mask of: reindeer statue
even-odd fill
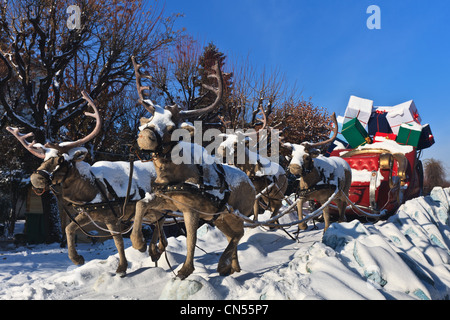
[[[255,187],[257,193],[261,195],[261,199],[272,213],[272,217],[276,215],[281,207],[288,184],[286,174],[283,168],[278,164],[250,149],[251,137],[255,140],[265,140],[265,151],[268,147],[267,136],[262,138],[263,133],[267,135],[266,129],[267,125],[267,116],[265,111],[260,105],[260,109],[263,116],[262,126],[258,131],[245,134],[238,131],[235,133],[226,133],[220,135],[225,138],[218,148],[218,156],[228,160],[228,164],[234,165],[248,175]],[[258,220],[260,204],[260,198],[255,200],[253,211],[254,220]],[[239,157],[239,151],[243,151],[243,162]],[[228,126],[222,117],[221,120],[224,126]]]
[[[240,271],[237,253],[237,246],[244,233],[243,221],[231,213],[227,210],[236,210],[247,216],[251,215],[253,203],[255,198],[255,188],[245,173],[235,167],[207,162],[194,161],[193,157],[180,163],[171,158],[172,151],[179,147],[185,147],[190,148],[194,151],[203,147],[187,142],[172,141],[171,136],[176,128],[190,128],[187,124],[181,122],[215,110],[218,106],[222,96],[223,88],[223,81],[221,71],[217,63],[213,66],[214,73],[207,77],[217,79],[218,87],[203,86],[215,93],[216,99],[212,104],[202,109],[183,111],[177,105],[161,107],[144,98],[144,91],[150,88],[141,86],[140,65],[133,59],[140,102],[152,115],[151,119],[142,118],[140,132],[137,141],[140,148],[153,153],[153,160],[157,175],[154,187],[156,191],[151,197],[140,201],[137,207],[134,227],[131,237],[133,247],[141,251],[145,250],[145,244],[139,224],[148,207],[159,206],[163,198],[170,210],[183,212],[187,235],[187,250],[186,259],[177,276],[183,280],[194,271],[194,253],[196,242],[196,232],[200,219],[213,222],[227,237],[229,244],[218,261],[218,272],[222,275],[228,275]]]
[[[292,174],[300,176],[298,195],[300,199],[297,206],[300,220],[303,220],[303,202],[306,200],[315,200],[321,203],[326,202],[335,191],[337,187],[339,191],[335,199],[337,205],[339,210],[339,222],[345,221],[345,212],[347,203],[344,195],[348,195],[352,180],[351,169],[349,165],[344,159],[337,157],[333,157],[327,158],[319,154],[319,152],[316,148],[330,143],[335,140],[338,130],[336,116],[333,112],[332,118],[334,125],[333,136],[328,140],[317,143],[304,142],[299,145],[297,144],[286,143],[282,145],[291,151],[291,160],[289,165],[289,169]],[[330,224],[329,210],[327,206],[322,213],[325,221],[325,232]],[[301,230],[307,230],[307,226],[304,222],[298,225]]]
[[[90,223],[104,223],[113,237],[119,253],[120,259],[116,274],[125,275],[127,266],[121,229],[121,221],[131,219],[135,211],[136,201],[144,198],[146,192],[151,192],[151,181],[157,176],[152,163],[143,163],[136,161],[134,165],[134,172],[131,185],[128,190],[129,172],[130,164],[126,162],[111,162],[103,161],[97,162],[91,166],[83,161],[88,150],[81,146],[95,137],[101,131],[101,118],[95,105],[87,93],[83,92],[83,97],[93,109],[94,113],[85,112],[86,116],[94,118],[96,122],[94,130],[82,139],[73,142],[53,143],[47,143],[43,146],[34,141],[30,143],[26,139],[33,136],[34,133],[20,134],[19,129],[8,127],[7,130],[13,134],[30,153],[43,160],[42,164],[31,176],[31,182],[34,188],[42,192],[52,189],[54,185],[62,184],[62,198],[73,206],[75,210],[79,213],[65,229],[66,233],[69,257],[75,265],[80,265],[84,263],[84,258],[77,253],[75,245],[75,231]],[[124,209],[123,204],[129,190],[129,201]],[[153,214],[151,210],[147,210],[147,214]]]

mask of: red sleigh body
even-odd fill
[[[334,150],[329,156],[339,156],[346,160],[352,169],[352,183],[349,192],[349,199],[364,212],[368,213],[368,215],[363,214],[349,205],[346,211],[346,216],[351,219],[366,216],[372,216],[386,217],[395,213],[399,206],[408,200],[421,195],[423,184],[423,173],[421,161],[417,157],[417,153],[415,147],[410,153],[393,153],[387,150],[375,148],[367,148],[360,150]],[[332,207],[331,212],[337,213],[337,209]]]

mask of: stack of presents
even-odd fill
[[[344,117],[337,117],[340,124],[340,132],[342,136],[348,143],[341,141],[347,149],[354,149],[364,145],[376,142],[381,142],[386,139],[395,141],[401,145],[409,145],[419,150],[425,149],[431,147],[434,143],[434,139],[429,124],[421,124],[421,119],[413,100],[391,107],[373,107],[373,101],[351,96]]]

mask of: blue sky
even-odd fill
[[[180,12],[185,15],[177,21],[177,27],[185,27],[188,33],[206,43],[213,41],[219,49],[229,56],[246,58],[248,54],[253,64],[259,67],[278,68],[284,73],[288,81],[302,89],[304,97],[311,97],[314,103],[340,115],[344,114],[350,94],[373,100],[375,105],[384,106],[394,105],[413,99],[424,123],[430,123],[437,144],[423,152],[422,159],[433,157],[443,161],[450,173],[450,94],[450,0],[370,0],[226,0],[166,0],[166,13]],[[370,5],[377,5],[381,10],[381,30],[369,30],[365,22],[372,15],[365,12]]]

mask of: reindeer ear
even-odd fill
[[[305,152],[308,153],[311,157],[312,158],[317,158],[320,154],[320,150],[315,148],[315,147],[308,142],[303,143],[302,144],[305,148]]]
[[[181,130],[182,129],[188,130],[192,138],[194,136],[195,132],[195,127],[189,122],[183,122],[180,126]]]
[[[309,150],[309,154],[310,154],[312,158],[316,158],[321,154],[319,149],[313,148]]]
[[[291,152],[293,151],[293,145],[290,143],[284,143],[280,144],[280,146],[281,147]]]
[[[150,120],[151,119],[143,117],[141,118],[140,119],[140,125],[143,126],[147,124]]]
[[[84,160],[88,152],[87,149],[83,148],[78,148],[72,152],[69,152],[69,156],[70,156],[72,160],[77,162],[82,161]]]

